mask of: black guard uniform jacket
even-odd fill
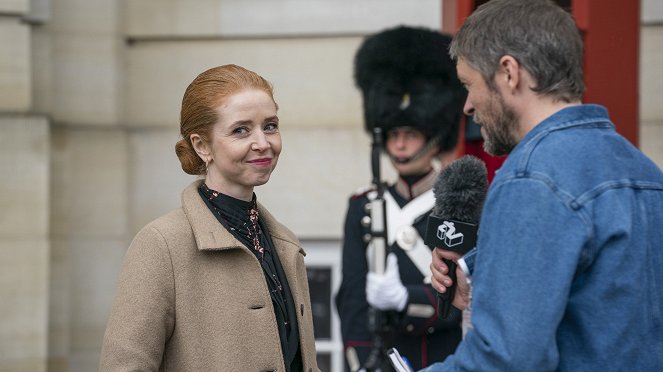
[[[415,370],[443,360],[454,351],[461,339],[461,312],[454,308],[448,318],[444,320],[437,318],[437,301],[436,292],[425,278],[424,272],[430,277],[430,248],[424,246],[427,250],[418,267],[408,253],[412,248],[412,234],[416,229],[419,241],[424,236],[428,217],[434,205],[434,199],[431,188],[439,173],[433,171],[411,186],[401,178],[385,192],[385,199],[391,198],[392,209],[393,214],[387,207],[388,231],[390,238],[389,250],[397,256],[401,280],[409,295],[408,303],[402,312],[397,314],[396,330],[394,337],[395,346],[403,356],[407,358]],[[362,367],[373,346],[373,337],[368,327],[368,305],[365,292],[368,264],[366,255],[368,244],[364,239],[365,235],[370,233],[370,226],[364,226],[361,221],[368,213],[364,207],[368,202],[370,194],[374,190],[368,189],[353,195],[350,199],[345,222],[342,264],[342,282],[335,299],[341,322],[341,328],[345,354],[356,354]],[[401,214],[407,207],[411,221]],[[410,238],[403,239],[403,231],[410,234]],[[402,221],[393,221],[399,217]],[[419,253],[424,253],[419,246]]]

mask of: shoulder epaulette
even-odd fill
[[[376,186],[372,184],[369,185],[361,187],[354,192],[351,197],[353,199],[359,198],[364,196],[370,192],[376,190]]]

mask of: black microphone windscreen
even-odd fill
[[[466,155],[449,164],[440,174],[433,187],[435,199],[435,205],[430,216],[461,221],[473,224],[478,224],[488,187],[487,170],[484,162],[474,156]]]

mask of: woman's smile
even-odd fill
[[[270,158],[258,158],[260,159],[249,160],[248,163],[261,167],[267,167],[271,166],[272,162],[272,159]]]

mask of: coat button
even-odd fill
[[[433,327],[429,327],[427,330],[427,331],[429,334],[433,334],[435,330]]]
[[[304,311],[304,305],[302,304],[300,304],[300,312],[303,317]]]
[[[408,332],[412,332],[414,329],[414,325],[410,324],[409,323],[406,327],[406,331]]]

